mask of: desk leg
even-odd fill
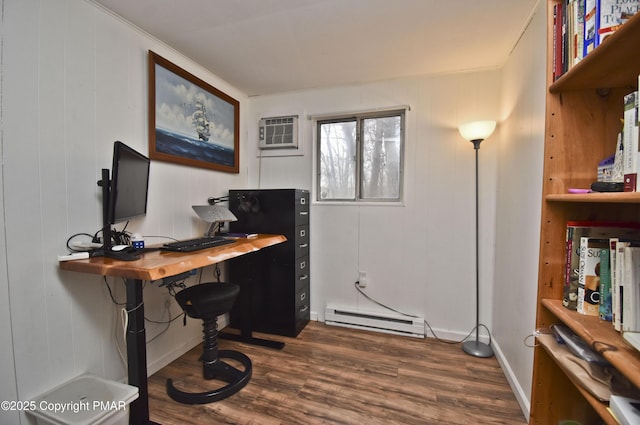
[[[139,393],[138,398],[130,403],[130,416],[129,425],[152,424],[156,424],[150,421],[149,416],[149,407],[146,352],[146,338],[144,318],[143,289],[143,285],[142,280],[136,279],[127,279],[126,284],[126,293],[128,316],[128,326],[126,335],[127,345],[128,373],[128,384],[138,387]]]

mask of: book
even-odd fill
[[[611,297],[611,319],[614,329],[620,331],[620,323],[619,300],[618,276],[619,270],[618,270],[617,245],[620,239],[616,238],[610,238],[609,244],[610,262]]]
[[[599,316],[600,284],[600,254],[602,248],[608,248],[609,240],[605,239],[588,237],[582,237],[580,244],[580,258],[579,269],[578,290],[577,309],[578,313],[590,316]]]
[[[607,248],[601,248],[599,256],[600,260],[600,273],[599,296],[599,315],[601,320],[608,321],[612,321],[612,292],[611,279],[610,256],[610,241],[607,241]]]
[[[621,328],[623,332],[640,332],[640,247],[635,246],[624,246],[624,261],[622,301],[622,326]]]
[[[624,96],[624,121],[622,134],[623,156],[624,192],[635,192],[638,188],[637,186],[639,146],[638,123],[638,92],[634,91]]]
[[[596,0],[585,0],[584,24],[583,57],[587,56],[595,47],[596,33]]]
[[[622,333],[623,338],[629,345],[633,346],[636,350],[640,350],[640,332],[634,332],[628,331]]]
[[[596,30],[595,47],[601,44],[606,37],[612,34],[632,16],[637,13],[640,4],[640,0],[597,0],[596,5]]]
[[[616,243],[616,273],[615,287],[613,291],[615,299],[615,301],[612,300],[612,308],[614,303],[616,307],[614,313],[615,317],[613,323],[615,331],[622,331],[622,325],[624,321],[624,311],[623,307],[625,290],[624,291],[625,279],[625,248],[631,245],[629,241],[618,241]]]
[[[553,62],[552,67],[553,79],[554,81],[563,74],[562,47],[562,36],[562,5],[556,2],[553,6],[553,54],[552,58]]]
[[[620,332],[623,328],[624,318],[625,314],[624,303],[626,293],[625,290],[625,281],[629,278],[626,274],[627,261],[630,261],[625,255],[625,249],[629,247],[636,247],[640,246],[640,240],[628,240],[616,238],[610,238],[610,252],[612,276],[611,290],[612,294],[612,323],[615,330]]]
[[[628,398],[617,395],[611,395],[609,404],[611,411],[618,422],[622,425],[632,425],[640,423],[640,400]]]
[[[570,17],[568,33],[569,37],[570,54],[571,54],[569,67],[571,67],[577,64],[584,56],[584,27],[585,5],[585,0],[569,0],[568,13]]]

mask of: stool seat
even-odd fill
[[[202,319],[207,316],[212,315],[218,316],[226,313],[230,311],[237,296],[238,296],[240,289],[239,285],[230,283],[224,283],[205,283],[192,286],[183,290],[176,294],[175,299],[188,316],[193,318]]]
[[[173,400],[187,404],[203,404],[220,400],[226,398],[240,390],[249,382],[252,372],[252,362],[244,353],[232,350],[218,350],[217,317],[230,311],[240,290],[238,285],[231,283],[204,283],[189,287],[176,294],[175,299],[189,317],[203,320],[203,352],[201,358],[203,365],[203,378],[209,380],[213,379],[227,382],[225,386],[209,391],[197,393],[191,393],[180,390],[173,385],[172,379],[167,379],[167,393]],[[223,361],[222,357],[237,361],[243,366],[244,370],[240,370]]]

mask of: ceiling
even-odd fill
[[[493,68],[502,66],[528,23],[538,0],[179,0],[91,0],[117,14],[206,68],[250,96],[426,75]]]

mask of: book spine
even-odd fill
[[[553,61],[552,66],[553,82],[562,75],[561,64],[561,25],[559,21],[559,4],[553,4],[553,55],[552,59]]]
[[[610,257],[610,253],[609,248],[601,248],[599,257],[600,261],[600,273],[599,296],[599,315],[602,320],[608,321],[612,321],[612,301],[611,280]]]
[[[608,248],[609,240],[596,238],[581,237],[580,256],[580,269],[578,293],[578,312],[585,315],[592,316],[599,316],[601,266],[600,261],[601,248]]]
[[[619,322],[618,301],[619,303],[618,294],[618,282],[617,259],[617,248],[618,238],[610,238],[609,247],[610,258],[609,261],[610,278],[611,282],[611,320],[612,324],[616,329],[616,322],[619,326]]]
[[[576,41],[576,56],[574,64],[578,62],[583,59],[584,51],[584,29],[585,7],[585,0],[577,0],[575,8],[575,24],[576,32],[575,37]]]
[[[614,329],[620,332],[622,329],[622,325],[624,321],[624,310],[623,306],[624,302],[624,288],[626,276],[625,269],[625,247],[629,245],[628,242],[618,241],[616,245],[617,254],[616,257],[616,288],[617,286],[616,295],[617,299],[616,303],[617,307],[616,311],[617,315],[617,319],[614,323]]]
[[[567,225],[566,230],[566,237],[565,241],[566,247],[565,271],[563,293],[563,306],[572,310],[577,310],[576,302],[577,298],[577,286],[572,285],[573,272],[572,274],[573,255],[574,251],[573,246],[573,236],[575,228],[573,226]]]
[[[624,96],[624,108],[623,143],[623,153],[624,161],[623,165],[624,179],[624,192],[634,192],[638,189],[636,184],[637,178],[638,149],[637,102],[637,90]]]
[[[635,246],[626,248],[631,251],[631,263],[629,266],[631,270],[631,280],[628,282],[630,291],[628,296],[629,300],[628,305],[628,311],[625,313],[628,318],[626,328],[622,331],[640,332],[640,247]]]
[[[585,3],[584,28],[583,56],[584,57],[588,55],[592,51],[595,46],[596,30],[596,0],[586,0]]]
[[[585,314],[584,306],[585,290],[586,257],[587,246],[589,237],[581,237],[580,241],[579,258],[578,288],[577,293],[577,312],[581,314]]]
[[[568,38],[569,40],[568,29],[568,11],[567,9],[568,3],[566,0],[561,3],[562,17],[562,73],[565,74],[569,67],[569,46]]]
[[[624,262],[624,280],[622,304],[622,331],[636,331],[635,316],[636,307],[634,303],[636,288],[636,281],[638,278],[636,268],[637,256],[635,247],[628,246],[623,248]]]

